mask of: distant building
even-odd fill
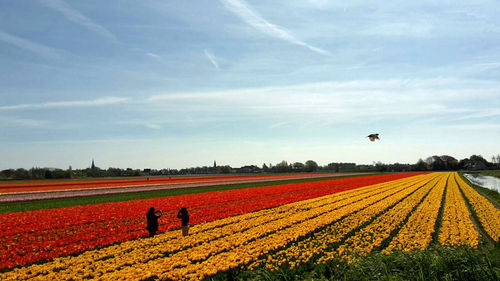
[[[487,168],[487,167],[483,162],[477,161],[478,162],[468,163],[463,167],[467,170],[483,170]]]
[[[259,167],[254,165],[246,165],[248,166],[243,166],[239,168],[235,168],[232,170],[236,173],[261,173],[262,171],[263,170]]]
[[[350,170],[348,171],[356,170],[356,163],[329,163],[328,165],[328,169],[330,170],[341,171],[345,171]]]

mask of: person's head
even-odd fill
[[[148,212],[149,213],[154,213],[155,212],[155,208],[153,207],[151,207]]]
[[[183,207],[180,209],[180,211],[181,213],[186,214],[187,214],[187,208]]]

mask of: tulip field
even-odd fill
[[[466,246],[477,249],[485,240],[498,245],[500,237],[500,210],[468,184],[455,172],[409,173],[386,174],[295,183],[136,200],[30,211],[0,214],[0,280],[200,280],[233,270],[252,270],[263,269],[272,271],[284,268],[293,269],[305,264],[323,264],[333,261],[358,262],[374,251],[389,254],[395,251],[423,250],[435,244],[447,247]],[[147,237],[145,214],[151,205],[163,210],[159,232],[154,238]],[[176,214],[179,207],[187,207],[190,213],[190,235],[183,238]]]

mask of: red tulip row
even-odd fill
[[[77,253],[115,243],[138,238],[147,234],[145,227],[145,214],[151,206],[164,211],[160,223],[159,231],[161,232],[179,227],[180,223],[175,215],[179,207],[187,207],[191,216],[190,224],[196,224],[298,201],[360,187],[416,175],[416,173],[403,173],[328,180],[230,190],[128,201],[32,211],[14,213],[0,214],[0,268],[12,267],[55,258],[60,256]]]

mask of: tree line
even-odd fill
[[[500,169],[500,154],[491,158],[491,162],[487,160],[480,155],[473,155],[468,158],[458,160],[450,155],[432,156],[428,157],[424,160],[420,159],[414,164],[404,164],[400,163],[386,164],[378,161],[368,165],[359,165],[355,163],[349,163],[335,162],[322,166],[318,165],[316,161],[310,160],[303,162],[296,162],[290,163],[284,160],[273,165],[264,163],[262,166],[250,165],[234,168],[228,165],[218,166],[216,165],[178,169],[152,169],[112,168],[102,169],[96,166],[83,169],[72,169],[71,165],[67,170],[52,168],[44,168],[34,167],[30,169],[19,168],[17,169],[8,169],[0,171],[0,179],[51,179],[74,178],[109,177],[130,177],[188,175],[211,174],[229,174],[233,173],[242,174],[275,173],[296,173],[319,172],[394,172],[427,171],[466,170],[477,170]]]

